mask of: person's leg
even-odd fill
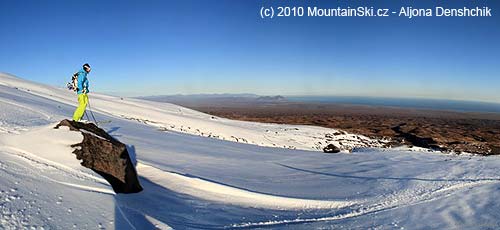
[[[79,106],[77,108],[74,113],[73,118],[74,121],[80,121],[83,116],[85,112],[86,107],[88,102],[88,96],[85,94],[79,94],[78,97]]]

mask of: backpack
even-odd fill
[[[76,74],[73,74],[71,81],[67,83],[67,87],[68,89],[73,91],[76,92],[78,91],[78,72],[74,73]]]

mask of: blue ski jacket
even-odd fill
[[[81,69],[78,73],[78,80],[77,87],[78,89],[77,94],[87,93],[89,92],[88,87],[89,87],[89,83],[87,78],[87,74],[88,74],[85,70]]]

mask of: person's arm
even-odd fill
[[[85,83],[84,81],[85,87],[85,93],[88,93],[89,91],[88,87],[89,89],[89,82],[87,77],[85,77]]]
[[[86,79],[85,74],[84,74],[81,72],[79,72],[78,75],[78,80],[77,87],[80,92],[80,89],[83,93],[84,87],[84,82]]]

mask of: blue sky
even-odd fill
[[[438,1],[381,1],[332,0],[284,1],[231,0],[225,1],[198,0],[159,1],[23,1],[0,0],[0,71],[47,84],[63,86],[74,72],[88,61],[94,70],[90,75],[91,90],[128,96],[169,94],[216,93],[253,93],[267,95],[334,95],[438,98],[500,102],[500,16],[500,3],[496,1],[439,1],[440,5],[449,7],[486,6],[493,8],[493,17],[475,18],[451,18],[435,17],[410,19],[401,17],[379,18],[368,17],[362,18],[347,17],[313,18],[309,17],[261,19],[258,14],[261,6],[276,6],[280,5],[329,7],[344,6],[365,6],[387,7],[398,11],[401,6],[426,7],[436,6]]]

